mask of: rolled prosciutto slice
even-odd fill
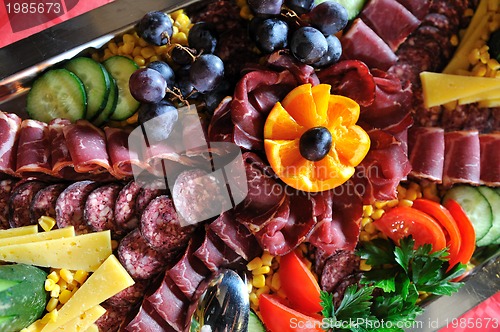
[[[479,135],[480,145],[480,183],[489,186],[500,186],[500,132],[494,132],[496,133],[483,134]]]
[[[51,151],[52,172],[62,175],[68,171],[73,172],[74,165],[69,152],[67,143],[64,137],[63,127],[71,125],[70,121],[66,119],[58,119],[60,118],[52,120],[49,124],[49,135]]]
[[[444,129],[435,127],[411,127],[408,134],[409,140],[409,160],[412,166],[411,176],[421,179],[425,179],[442,184],[444,165],[444,154],[445,148],[444,133]]]
[[[97,174],[111,171],[111,167],[106,147],[106,141],[104,132],[86,120],[79,120],[75,123],[63,127],[64,136],[66,140],[69,152],[74,163],[74,169],[79,173],[88,173]]]
[[[476,185],[480,185],[480,142],[478,132],[474,130],[470,131],[458,131],[445,133],[445,152],[443,178],[443,185],[448,187],[456,183],[464,183]]]
[[[17,143],[19,136],[22,121],[21,118],[14,114],[6,113],[0,111],[0,172],[8,175],[15,176]]]
[[[49,126],[46,123],[30,119],[22,121],[17,152],[17,166],[16,172],[24,177],[33,175],[36,176],[40,174],[56,175],[52,170],[50,162]]]

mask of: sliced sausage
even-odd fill
[[[147,288],[150,284],[150,279],[145,279],[143,280],[136,280],[133,285],[121,291],[105,301],[105,304],[115,307],[132,307],[139,303],[144,296]]]
[[[99,327],[99,331],[114,332],[119,330],[124,319],[132,309],[131,307],[117,307],[103,303],[102,306],[107,311],[94,323]]]
[[[177,251],[187,246],[190,237],[196,226],[190,225],[183,227],[180,222],[172,200],[166,195],[161,195],[151,201],[144,211],[141,217],[141,232],[144,237],[151,247],[164,253]]]
[[[30,211],[32,220],[37,221],[40,217],[45,216],[56,218],[55,208],[57,199],[67,186],[66,184],[54,184],[46,187],[40,190],[34,197],[31,203]]]
[[[9,201],[14,185],[15,185],[15,181],[11,179],[5,179],[0,181],[0,229],[6,229],[10,228],[9,221]]]
[[[139,220],[138,215],[136,209],[136,204],[137,198],[142,188],[136,181],[132,180],[121,190],[117,197],[114,212],[115,221],[118,227],[124,230],[133,230],[139,226]]]
[[[333,292],[336,287],[348,276],[359,270],[359,266],[360,258],[352,252],[348,251],[339,251],[330,257],[326,262],[323,269],[320,280],[320,284],[322,289],[328,292]]]
[[[84,220],[84,211],[86,199],[94,189],[98,188],[98,183],[91,181],[79,181],[68,186],[59,196],[56,202],[56,220],[58,228],[62,228],[74,225],[76,234],[81,234],[88,233],[92,230]]]
[[[165,269],[166,264],[164,255],[149,246],[147,242],[141,234],[140,229],[135,229],[124,237],[120,242],[118,249],[118,256],[119,260],[131,276],[135,279],[148,279],[156,275]]]
[[[84,219],[93,231],[99,231],[110,230],[113,238],[119,238],[123,236],[123,231],[117,227],[114,218],[114,210],[117,197],[123,186],[117,183],[111,183],[113,184],[104,185],[93,190],[86,199],[84,211]]]
[[[36,224],[36,220],[32,220],[30,212],[30,208],[32,200],[36,193],[47,186],[47,184],[43,182],[37,181],[27,181],[15,187],[12,193],[9,202],[9,223],[12,228],[35,224]]]
[[[151,201],[158,196],[167,194],[167,190],[163,188],[165,183],[159,182],[154,181],[146,184],[141,184],[142,188],[137,197],[136,202],[136,212],[138,216],[141,216],[143,212]]]

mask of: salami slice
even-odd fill
[[[153,182],[146,184],[141,184],[142,188],[137,197],[136,202],[136,212],[138,216],[141,216],[143,212],[151,201],[158,196],[167,194],[167,190],[163,189],[164,183],[162,182]]]
[[[181,225],[172,200],[166,195],[161,195],[151,201],[144,211],[141,217],[141,232],[151,247],[164,253],[175,252],[187,246],[190,237],[196,226],[190,225],[183,227]]]
[[[32,220],[30,213],[30,208],[33,198],[37,192],[47,186],[47,184],[43,182],[37,181],[26,181],[15,188],[12,193],[9,202],[9,214],[10,216],[9,221],[10,227],[14,228],[29,225],[36,224],[36,220]]]
[[[105,304],[115,307],[127,307],[131,308],[138,304],[144,296],[147,288],[150,284],[151,281],[148,279],[143,280],[136,280],[134,285],[128,287],[105,301]]]
[[[117,183],[113,183],[102,186],[95,189],[91,192],[85,202],[84,215],[84,219],[93,231],[99,231],[110,230],[113,238],[119,238],[124,235],[124,232],[119,228],[117,226],[114,219],[114,213],[115,203],[119,193],[123,186]]]
[[[56,218],[55,208],[57,199],[67,186],[66,184],[53,184],[40,190],[34,197],[31,203],[30,211],[32,220],[37,221],[40,217],[45,216]]]
[[[86,199],[95,188],[97,188],[98,183],[91,181],[80,181],[72,184],[65,189],[58,198],[56,202],[56,220],[58,228],[62,228],[74,225],[76,234],[82,234],[90,232],[91,228],[87,224],[84,219],[84,211]]]
[[[6,229],[10,228],[9,221],[9,200],[12,191],[15,184],[15,181],[11,179],[5,179],[0,181],[0,229]]]
[[[142,235],[139,229],[135,229],[124,237],[120,242],[118,249],[118,257],[123,266],[134,279],[149,279],[161,272],[166,268],[166,264],[164,255],[150,247],[149,245]]]
[[[142,188],[137,182],[132,180],[119,192],[116,202],[114,212],[114,217],[118,228],[125,230],[131,230],[139,226],[139,220],[138,215],[136,209],[136,204],[137,198]]]
[[[118,307],[110,305],[103,303],[102,306],[106,311],[96,322],[97,327],[98,325],[99,331],[114,332],[119,330],[124,319],[132,309],[131,307]]]

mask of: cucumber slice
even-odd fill
[[[249,312],[248,327],[248,332],[265,332],[266,330],[263,324],[256,314],[252,311]]]
[[[490,205],[492,210],[492,226],[486,235],[479,241],[477,243],[478,246],[485,246],[496,243],[500,237],[500,196],[492,189],[485,186],[481,186],[477,188],[481,194],[486,198]]]
[[[93,120],[106,106],[111,86],[110,76],[107,73],[104,66],[90,58],[83,57],[79,57],[71,60],[63,67],[69,70],[75,74],[83,82],[87,97],[87,107],[86,120]]]
[[[73,122],[79,119],[85,118],[87,106],[87,99],[83,83],[75,74],[65,69],[54,69],[47,72],[35,81],[27,97],[27,112],[31,118],[47,123],[56,118],[66,118]]]
[[[492,208],[487,200],[477,188],[464,185],[452,187],[445,195],[442,202],[446,202],[449,199],[453,199],[459,203],[472,223],[476,234],[476,242],[482,239],[488,232],[491,228],[493,219],[492,212]]]
[[[134,114],[140,105],[140,103],[131,95],[129,87],[129,80],[131,75],[139,68],[137,64],[129,58],[122,56],[112,56],[103,63],[104,66],[115,80],[118,88],[118,99],[115,111],[111,116],[111,119],[120,121],[128,118]]]
[[[118,99],[118,89],[115,81],[106,70],[106,74],[110,76],[109,77],[111,82],[110,88],[110,92],[108,97],[107,104],[103,110],[98,114],[96,118],[92,121],[94,125],[98,127],[101,126],[109,120],[109,118],[113,113],[115,111]]]
[[[347,11],[349,20],[354,20],[352,19],[356,18],[363,8],[367,0],[335,0],[335,2],[337,2],[343,6]],[[315,3],[316,5],[323,2],[329,0],[316,0]]]

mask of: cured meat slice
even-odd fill
[[[37,176],[40,174],[54,175],[52,169],[50,162],[49,137],[49,130],[47,124],[36,120],[28,119],[22,122],[21,127],[17,150],[16,169],[17,173],[25,177],[32,175],[33,176]]]
[[[341,40],[343,48],[342,59],[356,59],[362,61],[370,68],[377,68],[382,70],[386,70],[396,63],[397,57],[389,46],[368,26],[364,23],[362,19],[357,18],[346,33],[342,36]]]
[[[10,213],[9,221],[10,227],[13,228],[29,225],[36,224],[37,221],[32,219],[30,213],[30,206],[33,199],[37,192],[46,187],[46,183],[39,181],[27,181],[18,184],[14,189],[11,194],[9,202],[9,215]]]
[[[122,188],[122,184],[113,183],[99,187],[93,190],[86,199],[84,211],[84,218],[86,222],[94,232],[101,231],[110,230],[113,238],[119,238],[123,236],[124,232],[116,223],[114,217],[114,211],[115,205],[118,195]]]
[[[191,300],[195,292],[202,280],[204,280],[210,273],[207,267],[195,256],[193,254],[199,247],[203,239],[199,236],[194,236],[190,241],[184,254],[176,264],[166,272],[172,280],[186,296],[187,298]]]
[[[132,230],[139,226],[139,218],[136,212],[136,201],[139,194],[142,188],[136,181],[132,180],[126,185],[123,188],[119,193],[116,199],[116,202],[114,210],[114,218],[117,225],[119,229],[128,230]]]
[[[102,306],[106,311],[95,323],[98,327],[100,331],[113,332],[117,332],[120,328],[120,326],[123,321],[124,317],[126,317],[129,312],[131,308],[129,307],[117,307],[109,305],[103,303]]]
[[[172,200],[166,195],[161,195],[152,200],[142,214],[140,225],[141,232],[149,245],[153,248],[164,253],[169,253],[178,251],[186,246],[192,234],[196,229],[194,225],[182,226],[180,222]]]
[[[430,6],[432,2],[432,0],[397,0],[397,1],[410,11],[414,16],[421,20],[422,19],[428,14]]]
[[[148,287],[152,281],[148,279],[139,280],[135,280],[135,283],[133,285],[126,288],[105,301],[105,304],[115,307],[126,307],[131,308],[140,303],[144,296]]]
[[[445,148],[444,135],[444,131],[442,128],[430,127],[413,127],[409,129],[409,160],[412,166],[412,169],[410,173],[411,176],[421,179],[426,179],[434,182],[441,183],[442,181],[444,165],[444,154]]]
[[[472,131],[458,131],[445,133],[445,151],[443,175],[443,186],[448,187],[456,183],[464,183],[476,185],[480,185],[480,142],[478,132],[474,130]]]
[[[31,216],[31,220],[38,221],[39,218],[43,216],[47,216],[51,217],[55,219],[56,215],[55,209],[57,200],[59,196],[64,190],[68,186],[65,184],[52,184],[38,191],[34,197],[31,203],[30,210]]]
[[[0,229],[6,229],[10,228],[9,221],[9,200],[12,191],[15,185],[15,181],[11,179],[0,180]]]
[[[62,228],[70,226],[74,226],[76,234],[82,234],[91,232],[92,230],[88,224],[84,221],[84,212],[86,200],[90,193],[99,185],[95,181],[82,181],[76,182],[68,186],[57,198],[55,212],[56,210],[56,220],[58,228]]]
[[[235,252],[246,260],[249,261],[258,256],[262,253],[262,249],[257,242],[253,234],[241,224],[236,221],[231,211],[226,211],[219,216],[216,220],[209,224],[209,228],[230,248]]]
[[[14,176],[18,175],[15,173],[16,163],[17,145],[22,121],[20,117],[15,114],[7,113],[0,111],[0,172],[9,175]]]
[[[168,258],[152,248],[149,245],[142,235],[139,229],[135,229],[124,237],[120,242],[117,251],[119,260],[130,275],[135,279],[143,280],[152,278],[164,270],[165,270]]]
[[[216,142],[216,141],[227,142],[234,142],[234,127],[231,118],[231,105],[232,97],[225,97],[214,111],[214,113],[211,119],[208,129],[208,135],[209,141]]]
[[[135,209],[138,216],[141,216],[146,208],[153,199],[161,195],[167,194],[167,190],[165,188],[165,181],[160,180],[156,181],[154,180],[145,182],[141,181],[135,181],[142,187],[137,197]]]
[[[132,320],[124,328],[125,331],[132,332],[140,331],[143,332],[175,332],[176,330],[169,325],[158,313],[154,308],[149,301],[143,301],[143,302],[138,312]]]
[[[183,331],[186,320],[186,313],[190,302],[175,284],[168,274],[165,274],[162,282],[155,292],[146,298],[146,299],[164,320],[177,331]]]
[[[320,283],[322,289],[326,291],[331,292],[347,277],[351,274],[359,269],[360,258],[352,251],[343,250],[336,253],[329,258],[327,260],[321,272]]]
[[[97,174],[111,171],[111,168],[107,151],[106,144],[105,135],[103,131],[85,120],[78,120],[77,122],[63,127],[64,136],[66,140],[69,152],[74,163],[74,170],[80,173],[90,173]]]
[[[393,51],[396,51],[398,48],[415,29],[419,26],[420,22],[415,16],[402,5],[395,0],[370,0],[360,14],[360,18],[380,37],[390,46]]]
[[[500,131],[495,133],[483,134],[479,135],[480,143],[480,178],[481,184],[489,186],[500,186]]]
[[[225,267],[231,265],[242,258],[230,248],[209,228],[207,228],[205,234],[204,240],[200,247],[192,254],[200,259],[210,271],[215,272],[221,267]]]

